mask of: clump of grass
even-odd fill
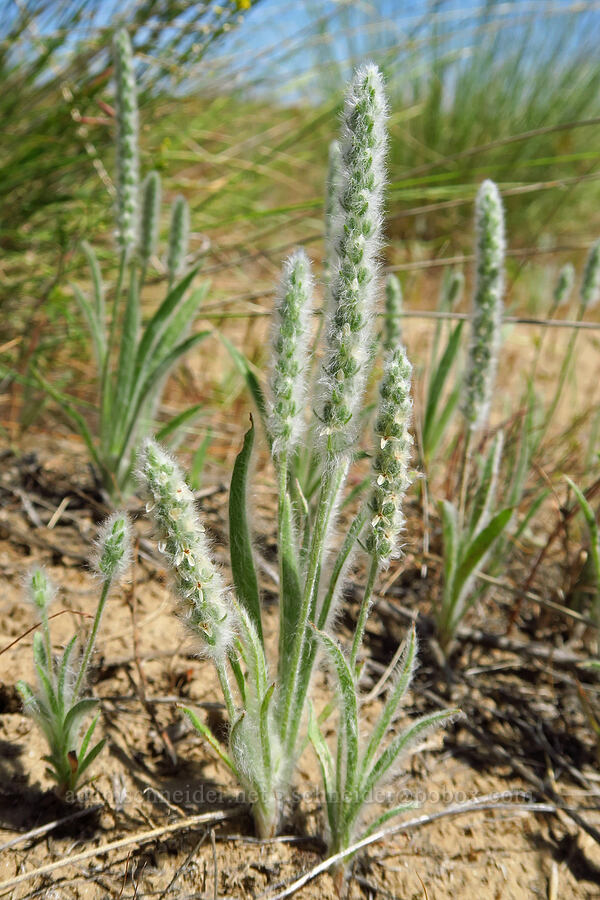
[[[100,596],[93,622],[85,647],[81,648],[81,634],[73,635],[60,657],[54,655],[49,624],[49,609],[56,592],[43,569],[34,568],[27,582],[27,592],[39,618],[40,630],[35,632],[33,642],[33,655],[37,678],[37,689],[22,681],[17,682],[17,688],[23,699],[25,712],[31,717],[43,734],[48,744],[49,753],[43,758],[47,764],[46,775],[56,783],[58,793],[62,797],[80,787],[81,780],[105,745],[106,738],[91,746],[98,719],[96,714],[81,739],[81,731],[85,720],[98,704],[95,699],[82,696],[88,670],[105,606],[111,589],[127,567],[130,556],[130,525],[125,514],[116,513],[106,521],[100,531],[95,566],[101,582]]]

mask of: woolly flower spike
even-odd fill
[[[556,307],[564,306],[568,303],[575,279],[575,271],[574,267],[571,263],[567,263],[561,268],[554,292],[554,303]]]
[[[138,241],[139,219],[138,201],[139,187],[138,136],[139,131],[137,101],[132,49],[129,37],[125,28],[116,33],[113,46],[116,82],[117,161],[117,211],[118,241],[122,250],[129,253],[135,249]]]
[[[273,452],[275,456],[293,449],[298,440],[304,423],[305,371],[313,288],[310,262],[304,251],[300,250],[288,258],[284,264],[279,298],[276,303],[273,338],[273,366],[271,376],[271,393],[272,399],[270,419],[271,434],[273,439]]]
[[[327,279],[329,278],[334,267],[335,256],[336,229],[339,222],[340,211],[339,206],[339,200],[342,171],[342,155],[340,146],[337,141],[332,141],[329,147],[329,159],[326,189],[325,214],[325,238],[326,256],[325,267]]]
[[[505,249],[504,216],[501,198],[496,185],[489,179],[482,183],[476,198],[477,265],[476,280],[472,317],[472,333],[467,370],[464,386],[462,410],[472,432],[480,429],[487,420],[496,371],[500,338],[504,281],[503,272]]]
[[[397,539],[404,525],[402,506],[403,497],[411,482],[409,471],[413,438],[409,431],[412,403],[410,394],[412,368],[403,347],[399,346],[386,357],[384,374],[380,389],[380,404],[375,426],[375,434],[381,441],[373,464],[375,483],[369,505],[373,515],[370,532],[367,538],[367,549],[382,563],[386,563],[395,551]]]
[[[142,186],[142,207],[140,245],[140,257],[144,270],[148,266],[150,259],[155,252],[158,238],[161,195],[161,184],[160,177],[157,172],[153,171],[146,176]]]
[[[594,307],[600,299],[600,239],[593,244],[590,250],[587,258],[583,275],[581,290],[581,304],[584,309],[590,309]]]
[[[337,199],[341,217],[339,225],[335,230],[335,265],[331,280],[332,313],[328,334],[328,345],[325,363],[325,399],[322,418],[323,424],[322,434],[327,437],[329,450],[334,453],[347,451],[352,439],[349,427],[361,398],[369,353],[370,322],[374,305],[378,269],[377,255],[381,238],[381,217],[385,179],[384,162],[386,146],[386,105],[382,77],[376,66],[370,65],[357,70],[347,93],[343,115],[341,141],[342,169]]]
[[[385,313],[384,346],[385,351],[389,351],[398,347],[402,340],[402,333],[401,320],[403,308],[403,298],[401,285],[397,277],[391,272],[386,279],[385,294]]]
[[[129,564],[131,557],[131,528],[128,516],[120,512],[116,512],[106,519],[100,529],[97,540],[97,551],[95,562],[98,573],[106,581],[110,581],[121,576]]]
[[[53,600],[55,595],[55,589],[43,569],[35,568],[28,576],[26,582],[27,593],[32,602],[40,614],[45,614]]]
[[[139,477],[149,496],[146,510],[152,513],[160,534],[159,549],[165,553],[174,572],[176,591],[180,598],[184,614],[184,621],[193,634],[201,639],[204,653],[216,660],[222,660],[233,639],[233,615],[222,579],[210,556],[207,539],[194,507],[194,498],[177,464],[154,442],[149,441],[140,454]]]
[[[169,281],[171,285],[184,274],[186,257],[188,253],[189,233],[189,209],[186,199],[181,195],[177,195],[172,205],[167,264]]]

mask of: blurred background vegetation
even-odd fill
[[[354,65],[369,58],[378,62],[386,74],[391,102],[391,141],[386,264],[400,270],[409,307],[434,308],[443,271],[448,264],[469,263],[472,244],[472,202],[477,184],[487,175],[498,182],[507,205],[510,251],[508,304],[515,309],[542,314],[550,304],[551,283],[566,258],[579,264],[600,227],[600,59],[597,50],[600,3],[521,0],[474,2],[367,0],[363,2],[292,0],[128,0],[7,0],[0,12],[1,120],[0,169],[0,353],[25,378],[30,362],[68,383],[81,378],[84,337],[68,281],[85,278],[80,239],[92,240],[105,267],[113,265],[113,88],[109,48],[114,28],[127,23],[134,41],[140,84],[142,171],[160,170],[167,200],[181,191],[192,209],[192,247],[213,287],[203,313],[213,324],[236,319],[248,356],[258,361],[263,342],[252,345],[252,322],[267,311],[281,259],[295,243],[303,243],[317,261],[321,258],[323,188],[329,142],[336,133],[343,85]],[[26,425],[37,416],[43,397],[15,395],[15,382],[5,378],[2,395],[9,403],[2,420]],[[221,378],[217,393],[228,394]]]

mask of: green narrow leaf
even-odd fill
[[[195,713],[187,707],[181,707],[191,722],[193,726],[207,741],[220,758],[228,767],[237,778],[239,778],[239,774],[233,761],[226,752],[213,733],[207,725],[201,721]]]
[[[156,366],[150,373],[140,389],[136,388],[136,402],[132,403],[128,411],[127,426],[119,453],[120,458],[124,458],[129,448],[134,442],[135,436],[140,423],[140,419],[143,408],[153,396],[153,392],[179,358],[211,334],[208,330],[194,334],[175,347],[164,359],[160,360]]]
[[[417,652],[417,644],[416,629],[414,623],[407,637],[406,645],[396,667],[397,673],[397,680],[386,702],[371,736],[361,766],[361,772],[359,783],[363,782],[374,758],[392,723],[398,706],[410,686],[416,662]]]
[[[212,438],[212,431],[209,427],[205,436],[196,451],[193,458],[189,474],[190,486],[193,490],[199,490],[202,483],[202,476],[205,464],[206,454]]]
[[[79,756],[80,759],[85,759],[85,755],[86,753],[97,724],[99,720],[99,712],[93,719],[85,734],[80,747]]]
[[[477,490],[474,496],[468,530],[469,536],[473,536],[487,519],[493,506],[497,482],[497,478],[503,446],[503,435],[500,431],[493,441],[488,452]]]
[[[249,467],[254,440],[254,426],[251,418],[251,425],[244,438],[243,445],[236,459],[232,474],[229,503],[230,555],[233,579],[237,595],[254,625],[262,643],[263,639],[258,581],[254,564],[247,513],[247,483]]]
[[[270,444],[271,442],[268,427],[268,416],[266,399],[262,389],[245,355],[238,350],[223,334],[218,335],[228,351],[236,367],[245,380],[248,388],[255,402],[260,419]]]
[[[130,405],[132,400],[134,382],[135,362],[140,313],[139,308],[139,296],[136,266],[132,264],[130,268],[130,279],[122,326],[120,348],[114,393],[114,405],[111,417],[111,425],[113,436],[109,443],[112,453],[117,450],[118,442],[126,423],[126,412]]]
[[[428,450],[428,458],[431,458],[435,452],[442,438],[459,402],[461,390],[460,382],[451,393],[441,413],[432,425],[427,444]]]
[[[334,766],[333,759],[315,716],[312,704],[309,700],[309,722],[308,735],[316,755],[322,775],[329,826],[331,833],[335,834],[337,830],[337,816],[340,806],[332,796],[332,787],[334,776]]]
[[[437,407],[447,379],[456,359],[459,348],[463,325],[462,320],[454,329],[449,338],[444,352],[441,359],[429,384],[423,428],[423,446],[427,450],[430,444],[431,434],[434,424]]]
[[[170,291],[163,302],[156,311],[144,329],[137,353],[135,366],[136,382],[139,374],[155,346],[167,327],[172,314],[191,284],[199,269],[198,265]]]
[[[77,285],[73,284],[71,286],[75,297],[87,323],[92,339],[97,364],[99,371],[102,371],[106,349],[105,342],[105,334],[97,320],[96,315],[90,303]]]
[[[106,345],[106,315],[104,290],[101,272],[96,254],[90,244],[86,241],[82,241],[81,247],[87,259],[90,270],[94,292],[94,306],[96,321],[101,331],[104,345]]]
[[[89,767],[100,753],[106,744],[108,738],[102,738],[89,752],[86,757],[78,761],[76,776],[77,781],[81,778],[83,774]]]
[[[227,655],[242,699],[242,706],[246,706],[246,687],[244,675],[241,665],[232,648]],[[242,659],[245,659],[245,653],[239,637],[234,641]]]
[[[156,343],[156,351],[160,356],[167,352],[188,332],[196,317],[199,307],[205,298],[209,288],[209,282],[204,282],[199,288],[191,292],[189,296],[174,311],[163,334]]]
[[[195,404],[195,405],[183,411],[174,417],[156,433],[156,440],[160,442],[164,441],[181,427],[195,418],[204,410],[204,404]]]
[[[291,657],[302,600],[302,593],[294,534],[292,504],[287,490],[284,496],[280,498],[281,507],[280,512],[281,517],[280,540],[278,551],[281,557],[281,565],[282,583],[280,591],[280,648],[279,669],[280,677],[284,677],[283,668],[287,666]]]
[[[260,716],[260,730],[264,772],[266,784],[270,784],[272,780],[272,766],[270,744],[269,713],[270,706],[276,683],[272,683],[267,690],[261,703]]]
[[[413,722],[410,726],[393,740],[383,752],[374,765],[366,778],[356,799],[348,811],[348,820],[351,824],[359,814],[363,806],[377,786],[387,774],[401,753],[406,751],[429,732],[461,714],[459,709],[445,709],[422,717]]]
[[[458,532],[458,518],[456,509],[450,501],[442,500],[440,503],[440,508],[442,519],[443,546],[444,560],[444,577],[445,583],[449,588],[452,584],[457,562],[459,537]]]
[[[356,686],[355,681],[349,666],[339,646],[325,632],[315,629],[336,671],[340,690],[341,704],[341,724],[346,747],[345,775],[346,777],[345,792],[348,796],[352,795],[356,781],[358,764],[358,708]]]
[[[368,509],[364,508],[354,519],[348,531],[332,568],[328,589],[322,604],[317,623],[318,629],[324,629],[340,578],[354,546],[360,535],[369,517]]]
[[[418,804],[416,802],[412,802],[395,807],[387,811],[374,820],[368,827],[362,835],[360,840],[363,840],[380,829],[385,823],[394,818],[407,812],[418,808]]]
[[[68,733],[73,729],[77,728],[82,718],[98,706],[96,698],[85,698],[80,700],[71,707],[64,720],[64,732]]]
[[[494,516],[487,526],[480,532],[476,536],[466,549],[457,569],[453,587],[453,592],[456,598],[460,596],[460,592],[467,580],[509,522],[513,512],[512,508],[506,508]]]

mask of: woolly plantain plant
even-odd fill
[[[435,610],[439,645],[446,651],[461,620],[476,598],[474,583],[477,569],[483,565],[512,518],[512,508],[496,509],[496,496],[504,437],[500,432],[493,441],[478,477],[474,491],[468,492],[474,437],[486,426],[495,382],[501,328],[505,240],[502,202],[496,184],[486,180],[480,187],[476,200],[477,267],[468,362],[462,389],[462,411],[466,428],[459,493],[458,508],[447,499],[440,503],[444,551],[443,585],[441,598]]]
[[[301,250],[286,261],[275,312],[269,398],[266,402],[257,383],[253,387],[276,469],[278,496],[279,632],[277,664],[270,666],[265,655],[260,597],[246,507],[248,473],[254,439],[252,424],[233,469],[230,496],[230,553],[234,590],[228,589],[213,561],[187,485],[177,465],[156,443],[147,443],[139,459],[140,477],[163,551],[172,570],[182,617],[202,653],[214,662],[229,717],[229,745],[223,747],[192,709],[185,712],[241,783],[250,798],[259,835],[266,836],[276,833],[305,741],[307,703],[319,648],[324,644],[342,681],[349,671],[353,691],[356,687],[356,667],[377,573],[393,551],[402,522],[401,501],[409,482],[407,465],[411,440],[408,428],[410,366],[401,347],[389,353],[381,391],[382,403],[376,429],[375,485],[368,505],[358,513],[338,551],[334,553],[336,513],[359,435],[363,388],[371,364],[372,322],[376,298],[384,176],[386,106],[381,75],[373,65],[357,70],[346,95],[339,148],[339,169],[330,208],[336,211],[328,232],[331,241],[326,332],[322,378],[316,397],[310,384],[307,362],[313,285],[309,261]],[[366,524],[369,571],[352,649],[346,656],[329,633],[344,571]],[[369,782],[390,769],[379,752],[395,717],[391,713],[374,737],[373,755],[351,774],[353,756],[336,778],[356,778],[355,808],[337,813],[341,831],[332,840],[344,843],[361,818]],[[294,453],[307,431],[306,407],[315,410],[319,461],[318,493],[309,505],[293,475]],[[358,727],[345,700],[349,685],[345,681],[338,706],[343,735]],[[402,748],[394,738],[382,754],[395,758]]]
[[[80,742],[80,734],[85,718],[96,708],[97,700],[82,696],[85,686],[85,681],[105,605],[111,588],[118,580],[128,564],[130,556],[130,527],[126,515],[118,513],[111,516],[100,530],[95,567],[101,582],[100,597],[91,629],[84,648],[80,649],[80,634],[74,634],[59,658],[53,654],[48,612],[55,592],[43,569],[34,569],[27,582],[28,593],[40,620],[40,630],[35,632],[33,642],[33,654],[38,683],[37,690],[23,681],[17,682],[17,688],[23,699],[25,712],[33,719],[44,735],[50,752],[44,758],[48,765],[46,774],[55,781],[60,797],[76,789],[84,775],[105,744],[105,738],[91,746],[98,716],[94,717]]]
[[[61,393],[37,372],[33,373],[39,384],[58,404],[82,437],[108,497],[115,503],[131,491],[136,450],[150,431],[168,373],[187,351],[206,338],[210,332],[205,331],[188,336],[189,327],[208,288],[207,283],[197,290],[191,290],[197,268],[185,275],[185,261],[188,250],[189,214],[184,197],[177,197],[172,208],[167,264],[168,288],[166,296],[145,326],[141,327],[141,291],[156,250],[159,227],[161,190],[159,174],[151,172],[140,187],[138,152],[138,116],[132,48],[126,30],[121,30],[115,35],[114,52],[116,86],[117,164],[116,236],[119,256],[118,273],[110,314],[107,313],[103,280],[96,254],[86,242],[83,247],[89,266],[92,294],[91,300],[75,285],[73,290],[90,332],[96,365],[99,401],[94,420],[86,420],[77,407],[77,401]],[[195,405],[166,426],[165,433],[171,433],[199,411]]]

